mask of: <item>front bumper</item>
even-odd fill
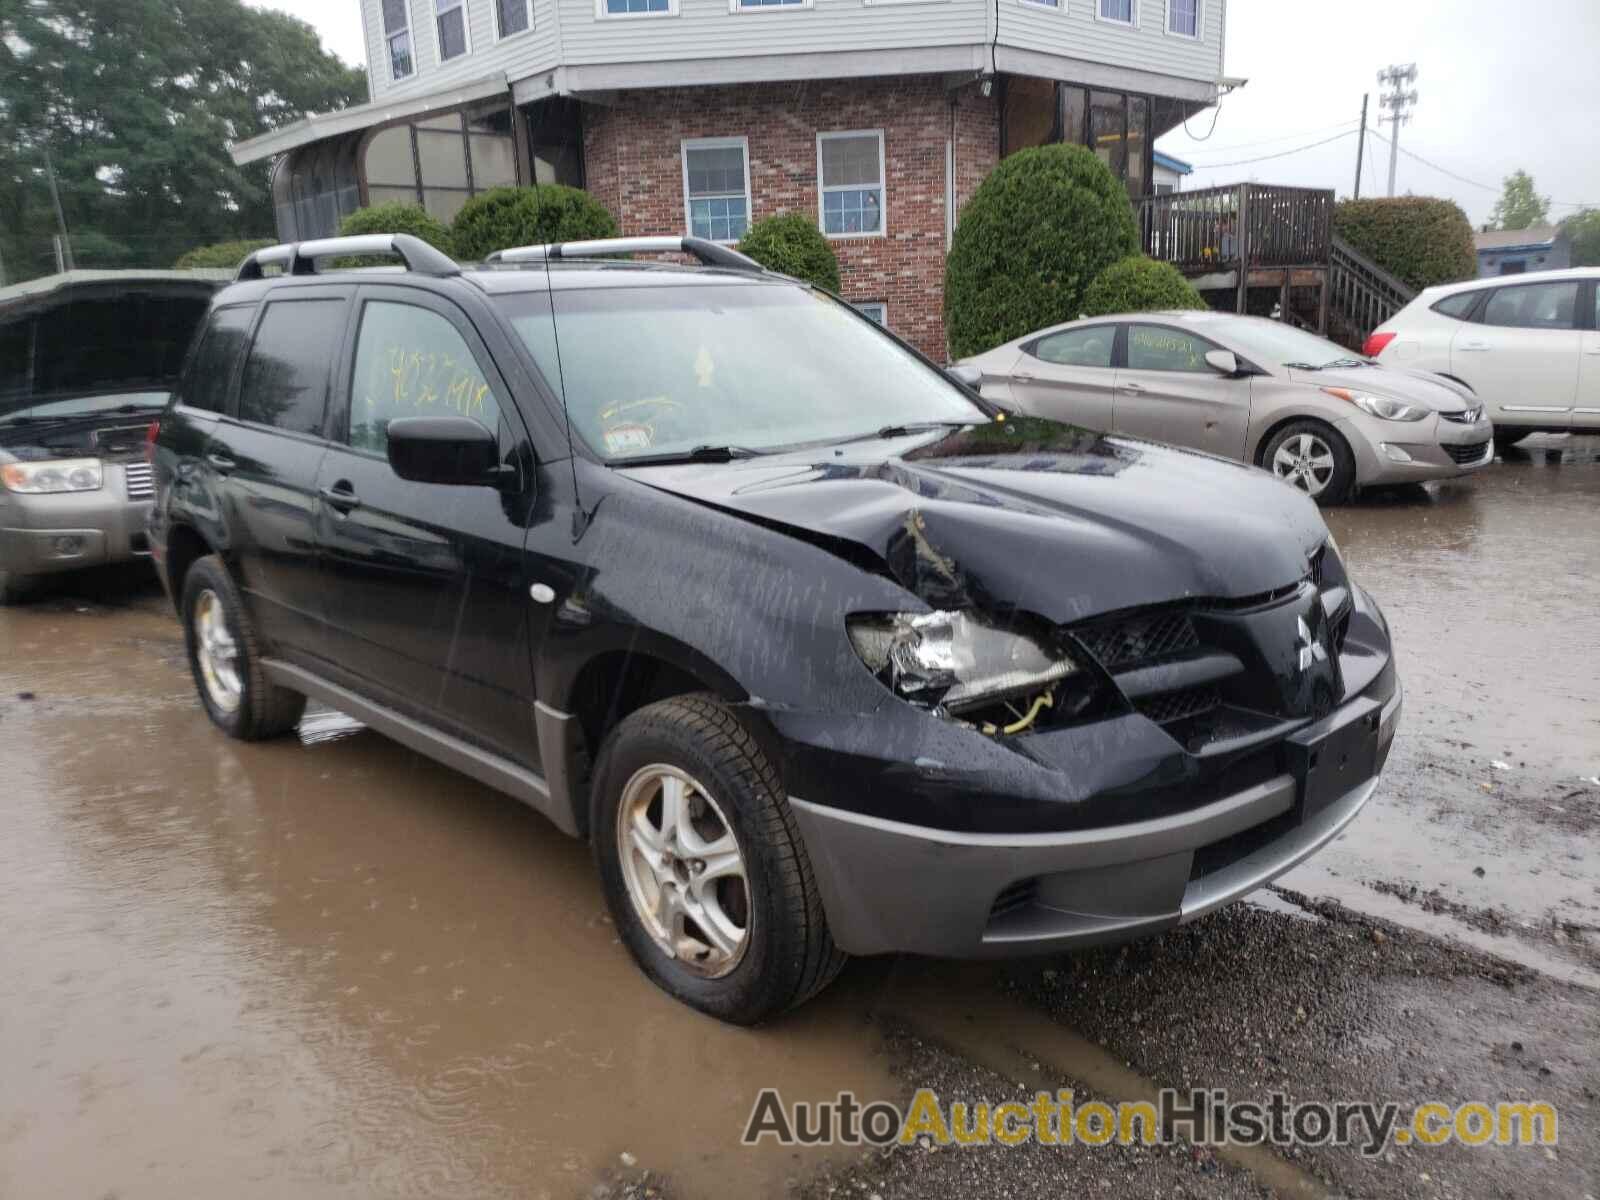
[[[106,485],[95,492],[32,494],[7,493],[0,497],[0,570],[23,575],[49,574],[149,557],[146,521],[153,505],[153,499],[128,500],[124,492],[121,472],[108,465]]]
[[[1470,426],[1446,421],[1435,416],[1417,423],[1379,421],[1373,418],[1348,419],[1338,423],[1356,458],[1357,478],[1362,486],[1401,484],[1456,477],[1489,467],[1494,462],[1493,427],[1486,419]]]
[[[1398,678],[1388,699],[1355,698],[1293,739],[1306,746],[1340,747],[1339,734],[1360,722],[1377,721],[1377,757],[1373,769],[1329,787],[1282,774],[1193,809],[1124,825],[1046,833],[971,833],[922,827],[791,798],[835,942],[856,956],[897,951],[960,959],[1035,954],[1152,934],[1199,917],[1264,885],[1302,861],[1340,833],[1370,798],[1393,738],[1403,700]],[[1345,763],[1324,761],[1312,769],[1341,771]]]

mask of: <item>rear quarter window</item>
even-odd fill
[[[189,365],[179,396],[179,402],[188,407],[216,413],[224,412],[228,391],[246,339],[253,310],[253,306],[234,306],[215,310]]]
[[[1468,320],[1479,302],[1483,293],[1479,291],[1468,291],[1445,297],[1432,305],[1432,310],[1445,316],[1460,320]]]
[[[344,331],[345,301],[336,299],[271,301],[265,307],[246,361],[240,391],[238,416],[241,420],[314,436],[324,435],[330,369]]]

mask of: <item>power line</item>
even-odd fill
[[[1495,193],[1502,193],[1504,184],[1498,185],[1490,184],[1469,178],[1442,166],[1408,149],[1400,148],[1399,153],[1417,161],[1459,182]],[[1572,202],[1548,200],[1549,204],[1559,207],[1587,208],[1596,206],[1588,202]],[[1372,135],[1387,143],[1389,139],[1375,130],[1369,130]]]
[[[1355,135],[1357,131],[1354,127],[1322,140],[1276,153],[1230,162],[1196,164],[1197,169],[1210,170],[1223,169],[1281,158],[1304,152]]]
[[[1354,119],[1339,124],[1301,132],[1289,133],[1252,142],[1190,150],[1186,148],[1185,154],[1198,154],[1221,153],[1254,148],[1316,135],[1336,130],[1352,129],[1360,123]]]

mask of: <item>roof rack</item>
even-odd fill
[[[407,271],[439,277],[460,275],[460,266],[442,252],[419,238],[406,234],[372,234],[321,239],[266,247],[250,254],[239,267],[236,279],[241,281],[263,279],[265,265],[280,264],[285,275],[317,275],[317,259],[338,256],[394,255],[401,259]]]
[[[487,256],[486,263],[523,263],[554,259],[590,258],[613,254],[634,253],[683,253],[696,257],[703,265],[724,267],[746,271],[762,272],[767,269],[755,260],[728,247],[698,237],[644,236],[524,246],[496,251]]]

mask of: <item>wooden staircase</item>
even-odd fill
[[[1216,309],[1276,317],[1312,329],[1357,350],[1368,333],[1410,301],[1415,292],[1332,233],[1333,191],[1249,183],[1145,197],[1138,205],[1138,220],[1145,254],[1175,265]]]

